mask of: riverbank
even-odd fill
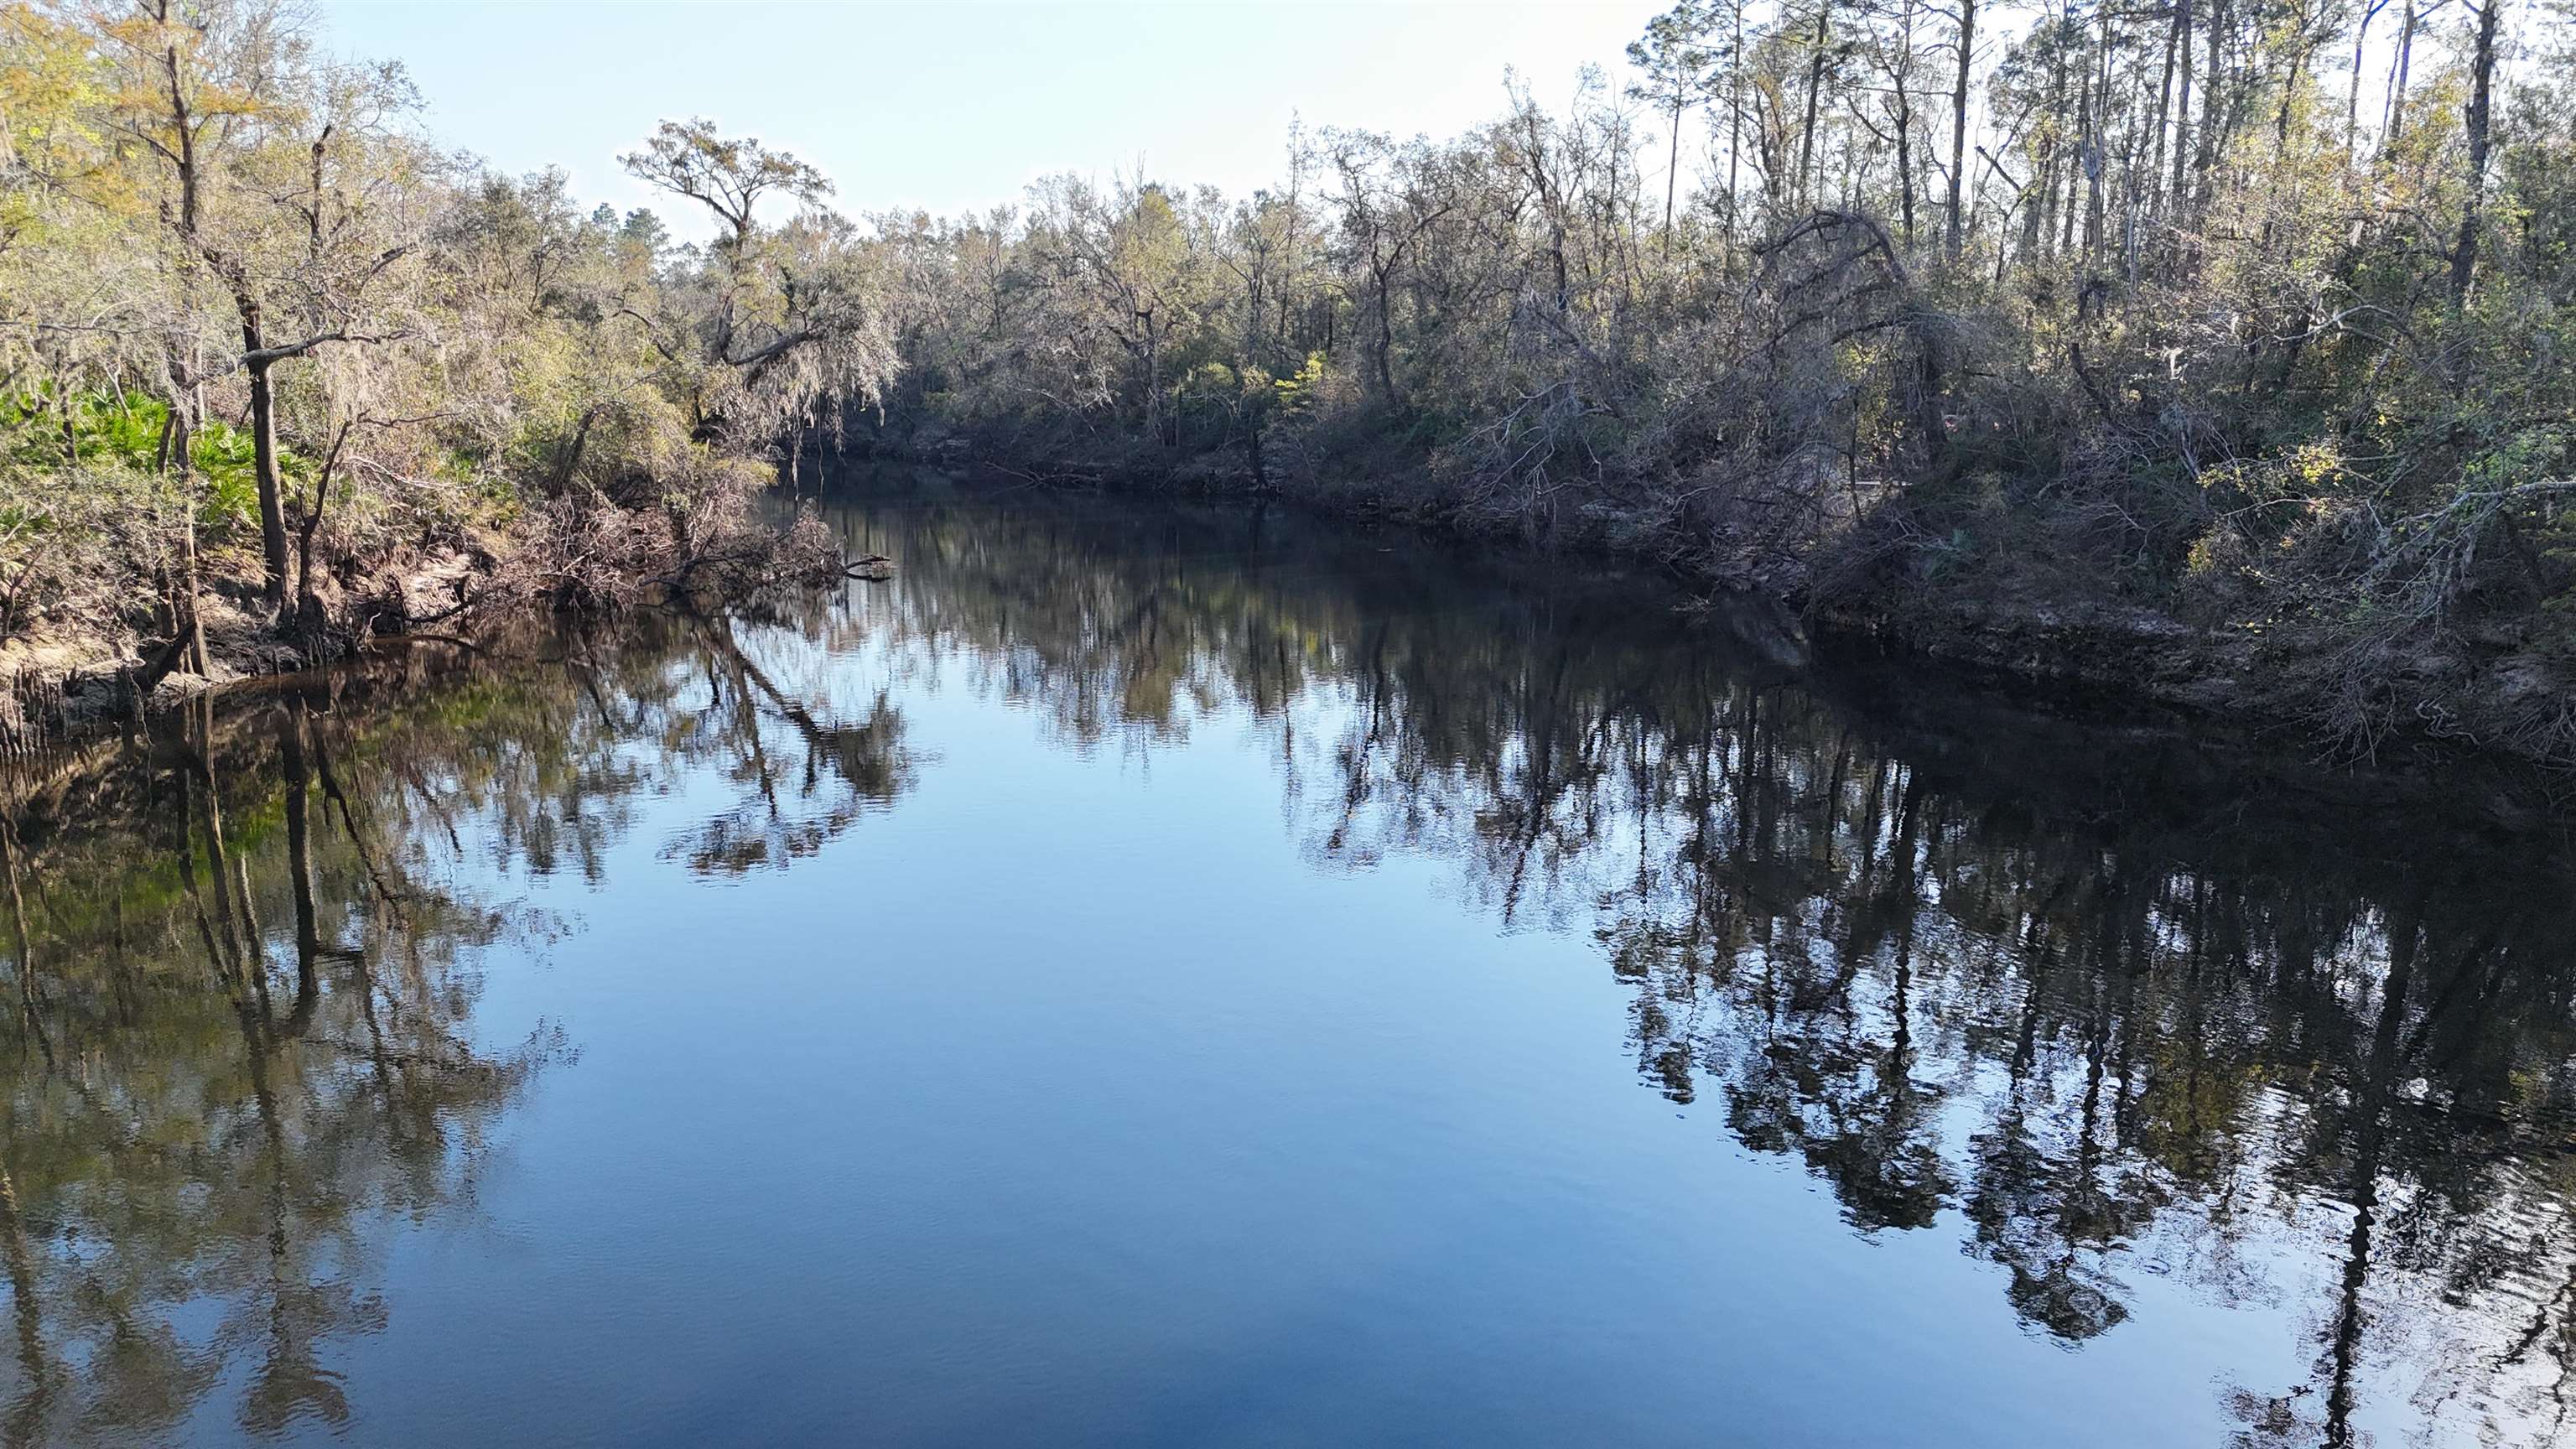
[[[419,544],[376,556],[348,555],[320,560],[316,582],[293,612],[272,611],[263,601],[259,560],[245,549],[209,549],[199,555],[195,588],[140,611],[53,610],[41,628],[0,639],[0,756],[27,755],[188,701],[335,664],[378,645],[409,640],[476,647],[476,637],[502,620],[532,612],[605,613],[676,594],[734,603],[774,587],[837,578],[845,567],[836,547],[808,514],[772,519],[754,495],[740,495],[686,520],[589,499],[436,530]]]
[[[1159,459],[1119,449],[1052,466],[942,432],[926,447],[881,435],[874,451],[884,461],[988,473],[1024,486],[1213,498],[1278,499],[1357,526],[1391,526],[1652,568],[1702,596],[1762,600],[1780,610],[1767,648],[1802,650],[1815,639],[1935,661],[2019,694],[2155,705],[2240,731],[2329,765],[2374,764],[2431,773],[2471,756],[2576,781],[2576,678],[2529,635],[2440,631],[2375,639],[2300,621],[2237,616],[2205,606],[2192,614],[2047,557],[2015,558],[1989,546],[1979,558],[1947,539],[1927,541],[1917,521],[1856,506],[1835,527],[1795,545],[1725,527],[1699,526],[1610,485],[1570,485],[1544,515],[1491,506],[1407,472],[1273,469],[1257,484],[1229,453]]]

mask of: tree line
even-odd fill
[[[1138,176],[1049,178],[1020,206],[967,217],[880,216],[902,372],[890,391],[887,447],[985,456],[1024,470],[1287,491],[1638,550],[1698,574],[1933,633],[2013,627],[2039,598],[2111,625],[2141,613],[2182,624],[2202,673],[2264,657],[2310,723],[2343,742],[2371,742],[2405,717],[2552,757],[2576,749],[2566,670],[2576,643],[2566,319],[2576,218],[2576,59],[2558,8],[2403,0],[2058,0],[2006,7],[1969,0],[1684,0],[1559,107],[1509,81],[1495,120],[1445,140],[1302,127],[1289,137],[1280,180],[1245,199]]]
[[[2576,289],[2576,57],[2559,0],[1945,0],[1683,0],[1558,105],[1507,77],[1494,119],[1447,139],[1298,125],[1273,183],[1244,198],[1141,175],[1045,178],[1017,204],[963,217],[843,212],[812,165],[702,120],[667,121],[621,163],[716,228],[706,245],[680,246],[653,212],[583,208],[558,173],[506,178],[436,146],[399,66],[335,60],[274,0],[16,1],[0,11],[0,490],[0,632],[23,642],[105,628],[146,675],[205,664],[205,617],[230,641],[415,625],[463,605],[464,575],[521,572],[519,592],[609,593],[682,557],[740,558],[746,490],[850,446],[1046,475],[1276,493],[1615,547],[1959,654],[2167,684],[2209,702],[2287,709],[2327,742],[2367,747],[2397,731],[2462,735],[2547,759],[2576,759],[2576,553],[2567,306]]]

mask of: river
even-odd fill
[[[2576,873],[2563,832],[2445,803],[2444,789],[2335,779],[2155,722],[2057,719],[1886,661],[1807,666],[1644,581],[1240,511],[930,485],[829,502],[849,546],[893,556],[894,578],[723,618],[657,611],[591,627],[530,623],[469,651],[433,644],[20,769],[7,793],[0,1443],[2151,1445],[2550,1442],[2576,1385]]]

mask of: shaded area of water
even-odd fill
[[[2028,720],[1885,668],[1795,671],[1645,586],[1340,533],[1289,517],[929,488],[832,503],[851,545],[894,555],[897,578],[744,618],[665,614],[417,653],[252,706],[197,713],[12,784],[5,823],[7,994],[0,1083],[0,1442],[1127,1443],[2549,1443],[2576,1393],[2576,878],[2562,839],[2218,755],[2175,736]]]

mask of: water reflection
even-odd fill
[[[401,1224],[471,1212],[492,1129],[541,1071],[576,1055],[557,1026],[476,1019],[484,969],[524,958],[568,926],[514,901],[509,880],[573,871],[596,883],[641,794],[708,773],[733,784],[741,798],[670,841],[695,872],[721,874],[812,852],[909,779],[900,717],[882,703],[848,723],[784,691],[737,643],[738,622],[677,615],[636,620],[614,642],[531,632],[461,661],[427,653],[220,717],[204,701],[152,731],[18,778],[0,826],[16,1006],[0,1044],[0,1260],[7,1272],[15,1350],[0,1378],[0,1443],[127,1442],[170,1435],[220,1391],[239,1430],[258,1437],[352,1422],[334,1345],[385,1326],[380,1263]]]
[[[5,841],[16,1000],[0,1097],[8,1150],[0,1176],[0,1220],[16,1335],[4,1431],[9,1443],[134,1439],[167,1432],[228,1373],[240,1372],[239,1423],[257,1433],[303,1418],[345,1424],[350,1406],[327,1359],[336,1340],[380,1327],[385,1307],[367,1284],[386,1215],[437,1213],[473,1191],[477,1137],[561,1046],[541,1028],[499,1047],[473,1040],[471,958],[513,928],[506,915],[435,887],[402,837],[387,831],[377,764],[360,766],[347,738],[298,705],[219,725],[203,706],[116,768],[60,779],[26,797],[0,836]]]
[[[2004,1270],[2002,1310],[2070,1348],[2120,1328],[2140,1277],[2182,1278],[2215,1303],[2276,1302],[2303,1291],[2314,1365],[2306,1382],[2226,1387],[2246,1443],[2351,1443],[2363,1394],[2425,1431],[2545,1442],[2564,1427],[2576,1381],[2576,993],[2576,886],[2561,836],[2505,833],[2401,799],[2406,787],[2238,767],[2178,740],[1996,716],[1972,694],[1893,697],[1884,671],[1792,681],[1717,630],[1685,625],[1634,586],[1460,567],[1277,519],[1168,509],[1148,533],[1131,516],[1025,502],[1005,513],[924,500],[853,519],[853,539],[902,560],[901,582],[865,610],[881,629],[958,643],[998,690],[1043,709],[1072,741],[1185,736],[1192,721],[1232,708],[1271,721],[1293,825],[1318,864],[1362,867],[1400,850],[1451,861],[1466,895],[1505,920],[1592,931],[1627,991],[1640,1078],[1677,1103],[1712,1102],[1743,1146],[1802,1160],[1858,1233],[1936,1231]]]
[[[575,1052],[560,1030],[481,1011],[483,979],[581,925],[527,905],[526,881],[569,875],[608,891],[616,847],[636,832],[695,877],[724,882],[813,860],[940,769],[917,703],[965,696],[1027,714],[1063,750],[1153,756],[1221,722],[1248,723],[1275,770],[1287,826],[1312,868],[1361,871],[1402,856],[1439,861],[1460,900],[1513,929],[1589,933],[1627,1013],[1641,1083],[1815,1179],[1854,1235],[1946,1239],[1993,1274],[1992,1311],[2075,1353],[2121,1334],[2177,1285],[2206,1304],[2286,1306],[2301,1327],[2305,1378],[2215,1387],[2242,1443],[2359,1443],[2365,1422],[2421,1438],[2545,1443],[2563,1428],[2575,1382],[2576,880],[2562,839],[2444,811],[2395,787],[2248,769],[2180,739],[2018,718],[1875,667],[1792,671],[1757,622],[1731,631],[1684,619],[1650,588],[1512,560],[1469,562],[1276,515],[929,493],[836,507],[853,547],[895,556],[897,579],[736,619],[649,613],[590,634],[535,630],[468,655],[429,649],[251,709],[208,711],[13,784],[1,842],[13,964],[0,1222],[14,1333],[0,1432],[12,1444],[165,1436],[211,1402],[254,1436],[352,1422],[339,1347],[386,1324],[383,1259],[407,1224],[470,1215],[499,1121]]]

